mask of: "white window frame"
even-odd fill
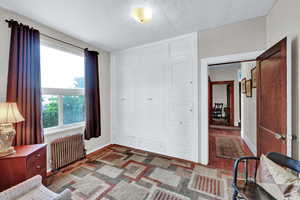
[[[73,88],[75,89],[69,88],[42,88],[41,91],[41,95],[53,95],[58,97],[58,107],[59,105],[58,112],[59,110],[58,117],[58,126],[46,128],[44,128],[44,133],[45,135],[59,132],[66,131],[72,129],[81,128],[85,127],[85,121],[66,125],[63,124],[63,102],[62,97],[65,96],[85,96],[85,92],[84,89],[78,88]],[[56,49],[60,50],[77,55],[83,56],[83,52],[69,46],[63,45],[47,38],[42,37],[44,38],[41,38],[41,46],[47,46]]]
[[[74,128],[78,128],[86,126],[85,125],[85,121],[81,122],[74,123],[66,125],[64,125],[63,120],[64,120],[63,105],[63,96],[85,96],[84,89],[73,89],[65,88],[67,89],[61,88],[42,88],[42,95],[53,95],[58,97],[58,104],[59,108],[58,109],[58,126],[53,127],[45,128],[44,129],[45,134],[66,130]]]

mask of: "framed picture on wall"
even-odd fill
[[[252,97],[252,80],[247,80],[246,83],[246,97]]]
[[[243,94],[247,93],[246,92],[246,78],[243,78],[241,81],[241,89]]]
[[[252,86],[252,88],[256,88],[257,86],[257,69],[255,66],[251,71]]]

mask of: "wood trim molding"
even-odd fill
[[[211,123],[212,125],[212,88],[211,79],[209,75],[208,78],[208,112],[209,120],[208,127]]]
[[[115,145],[113,144],[109,144],[93,152],[86,155],[86,158],[89,159],[100,153],[104,152],[102,151],[107,151],[105,150]]]
[[[234,80],[230,80],[226,81],[211,81],[212,86],[213,85],[217,85],[230,84],[234,84]]]
[[[256,61],[256,59],[245,59],[247,60],[242,60],[230,62],[218,63],[212,64],[207,65],[209,66],[215,66],[222,65],[233,64],[238,63],[249,62]]]

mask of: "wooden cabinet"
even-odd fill
[[[43,177],[43,181],[46,177],[46,168],[47,170],[46,161],[46,144],[38,144],[36,145],[31,145],[19,146],[15,147],[16,153],[15,154],[0,158],[0,191],[2,191],[28,179],[36,175],[40,175]]]

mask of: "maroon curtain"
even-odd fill
[[[41,91],[40,68],[40,36],[39,31],[12,20],[8,22],[11,32],[11,37],[9,61],[8,81],[7,92],[7,102],[16,102],[21,113],[25,119],[25,122],[16,124],[16,130],[15,145],[25,145],[43,143],[44,140],[41,121]]]
[[[86,116],[86,120],[85,139],[89,140],[90,138],[99,137],[101,134],[101,123],[100,100],[99,78],[98,61],[98,52],[94,51],[90,51],[86,49],[84,52],[85,58],[85,94]]]

